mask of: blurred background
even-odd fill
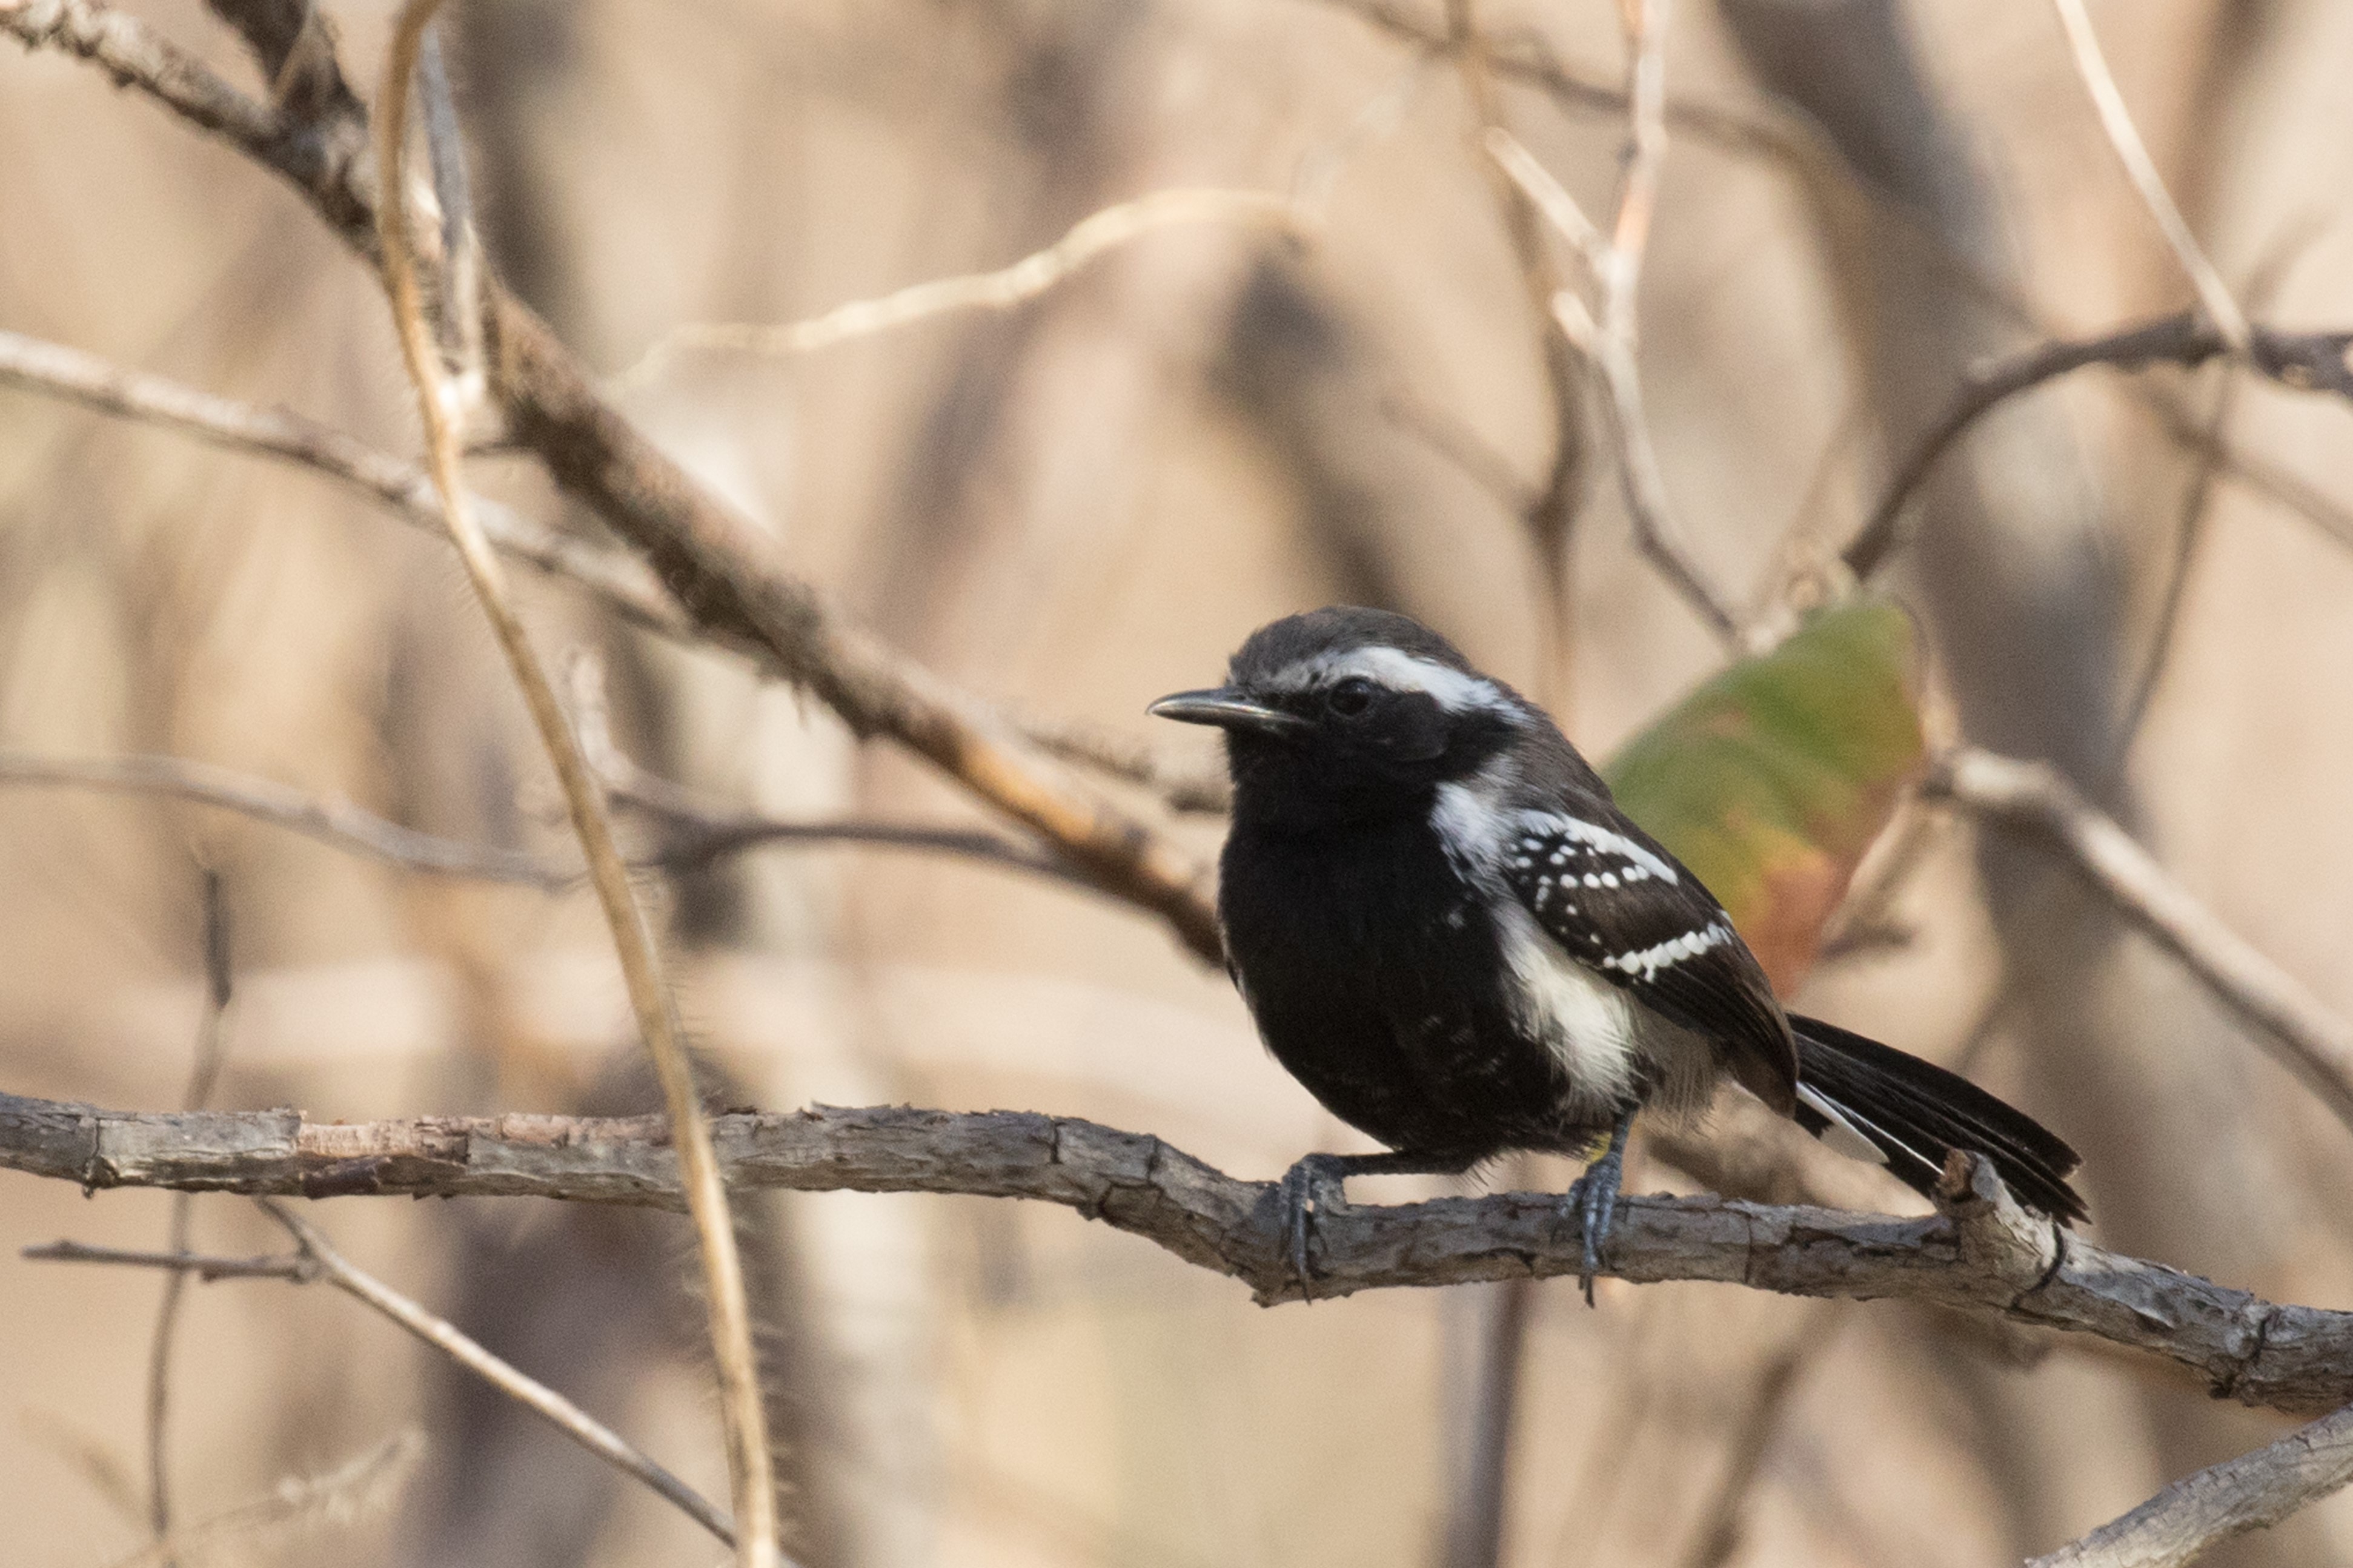
[[[1530,278],[1574,280],[1480,149],[1496,120],[1606,222],[1625,141],[1620,16],[1608,0],[1430,6],[1383,0],[455,1],[440,27],[487,256],[643,426],[871,628],[973,692],[1214,771],[1206,736],[1148,732],[1145,702],[1205,682],[1262,620],[1334,600],[1406,609],[1552,707],[1581,746],[1606,756],[1726,658],[1634,550],[1594,383],[1535,309]],[[1707,1285],[1403,1290],[1262,1311],[1239,1286],[1062,1210],[973,1199],[772,1194],[744,1205],[797,1555],[812,1568],[973,1564],[1989,1564],[2054,1548],[2185,1473],[2284,1432],[2152,1362],[2006,1336],[1905,1304],[1808,1303]],[[2188,304],[2192,296],[2108,147],[2050,8],[2030,0],[1682,0],[1666,43],[1670,145],[1641,299],[1653,437],[1695,558],[1763,626],[1819,592],[1894,464],[1976,363]],[[2007,405],[1937,470],[1885,583],[1921,619],[1930,732],[2056,763],[2230,924],[2342,1010],[2352,1010],[2353,451],[2343,407],[2212,369],[2088,374]],[[162,753],[232,767],[469,842],[560,849],[562,811],[512,686],[448,547],[310,476],[0,389],[0,750],[59,758]],[[215,1106],[299,1105],[318,1117],[654,1108],[606,935],[589,900],[405,874],[224,813],[151,799],[0,788],[0,1086],[128,1109],[180,1104],[203,1011],[201,885],[219,875],[235,981]],[[1305,1150],[1361,1147],[1264,1056],[1229,985],[1145,913],[1049,880],[934,854],[789,846],[661,884],[682,1008],[729,1101],[1043,1109],[1154,1132],[1240,1176],[1271,1178]],[[1915,804],[1860,870],[1881,905],[1832,936],[1797,1002],[1985,1081],[2077,1144],[2099,1241],[2288,1301],[2353,1307],[2353,1164],[2342,1129],[2195,986],[2042,855]],[[412,405],[376,282],[287,190],[74,60],[0,49],[0,324],[417,451]],[[397,1485],[181,1561],[541,1564],[713,1561],[694,1527],[340,1296],[254,1280],[190,1289],[168,1434],[177,1510],[200,1519],[420,1428],[425,1456]],[[2353,143],[2343,132],[2353,8],[2329,0],[2115,0],[2091,7],[2128,103],[2189,222],[2253,317],[2294,328],[2353,318]],[[721,1496],[725,1481],[682,1221],[551,1205],[341,1201],[312,1211],[340,1247]],[[12,1563],[102,1564],[146,1541],[144,1385],[160,1279],[17,1262],[18,1246],[58,1237],[161,1247],[171,1199],[0,1180],[0,1504]],[[717,802],[800,817],[982,822],[961,793],[723,654],[654,641],[537,580],[526,603],[542,649],[596,658],[625,753]],[[1112,203],[1180,186],[1286,195],[1307,220],[1158,224],[1018,309],[947,315],[796,355],[656,343],[684,322],[787,322],[927,279],[1007,266]],[[2338,1499],[2216,1561],[2353,1563],[2353,1505]],[[480,488],[546,522],[593,532],[522,454],[476,458]],[[192,0],[126,7],[259,91],[235,37]],[[374,82],[392,10],[357,0],[327,10],[353,81]],[[241,1254],[278,1244],[248,1205],[197,1200],[195,1245]],[[1693,1187],[1669,1150],[1641,1142],[1630,1190]],[[1220,827],[1134,797],[1208,857]],[[1840,1201],[1919,1206],[1859,1167]],[[1356,1190],[1377,1202],[1443,1189],[1398,1180]],[[1446,42],[1473,21],[1494,58]]]

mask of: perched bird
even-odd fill
[[[1722,905],[1676,859],[1617,808],[1607,786],[1545,712],[1408,616],[1336,606],[1277,621],[1254,633],[1232,658],[1225,686],[1161,698],[1150,713],[1224,731],[1234,794],[1218,900],[1229,971],[1273,1056],[1334,1114],[1389,1147],[1385,1154],[1307,1154],[1283,1178],[1287,1245],[1305,1285],[1312,1210],[1338,1203],[1350,1174],[1460,1173],[1511,1150],[1597,1158],[1562,1202],[1582,1226],[1582,1281],[1588,1302],[1612,1218],[1630,1123],[1641,1110],[1696,1118],[1725,1077],[1844,1153],[1883,1163],[1915,1191],[1931,1192],[1951,1149],[1981,1152],[2023,1203],[2065,1223],[2086,1214],[2066,1178],[2079,1159],[2063,1142],[2021,1112],[1947,1070],[1833,1026],[1786,1013]]]

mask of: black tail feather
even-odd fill
[[[1891,1173],[1923,1194],[1932,1194],[1947,1154],[1957,1147],[1985,1154],[2021,1204],[2066,1223],[2088,1217],[2084,1202],[2065,1179],[2081,1163],[2073,1149],[2032,1119],[1952,1072],[1837,1026],[1792,1014],[1789,1020],[1799,1047],[1799,1082],[1837,1109],[1858,1132],[1886,1155]],[[1800,1125],[1818,1134],[1830,1121],[1820,1111],[1801,1102],[1796,1113]]]

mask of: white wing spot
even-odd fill
[[[1658,973],[1722,944],[1733,937],[1731,929],[1720,921],[1646,949],[1605,957],[1602,965],[1647,982],[1654,980]]]

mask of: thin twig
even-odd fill
[[[1165,189],[1103,208],[1081,220],[1054,243],[999,269],[929,280],[873,299],[853,301],[791,324],[687,323],[663,333],[633,364],[610,378],[607,385],[617,392],[636,387],[659,375],[673,358],[685,352],[723,350],[773,356],[798,356],[946,314],[1008,310],[1036,299],[1112,251],[1155,230],[1177,225],[1217,223],[1271,227],[1304,236],[1321,226],[1316,216],[1294,198],[1275,193],[1209,187]]]
[[[1838,1319],[1829,1303],[1810,1306],[1753,1375],[1727,1436],[1728,1453],[1725,1469],[1683,1561],[1683,1568],[1721,1568],[1735,1558],[1742,1543],[1742,1521],[1782,1415],[1805,1373],[1835,1340]]]
[[[180,431],[229,450],[284,460],[344,483],[438,540],[448,536],[429,476],[423,468],[375,449],[334,428],[291,412],[224,398],[149,373],[132,371],[71,348],[0,330],[0,384],[62,398],[96,411]],[[771,652],[750,638],[724,635],[693,622],[636,557],[545,527],[478,494],[470,498],[484,532],[502,553],[589,593],[629,624],[680,642],[713,641],[768,664],[769,674],[786,675]],[[1223,812],[1228,800],[1222,773],[1173,771],[1141,743],[1117,742],[1071,725],[1030,717],[1012,723],[1028,741],[1051,754],[1143,785],[1177,812]]]
[[[2060,850],[2124,916],[2176,956],[2227,1008],[2251,1028],[2256,1040],[2308,1086],[2341,1121],[2353,1128],[2353,1027],[2292,975],[2258,952],[2180,887],[2112,819],[2092,807],[2056,770],[2045,763],[2016,761],[1965,746],[1938,758],[1922,788],[1925,797],[1948,801],[1981,818],[2032,835]]]
[[[421,874],[501,882],[558,892],[577,889],[586,879],[584,866],[544,859],[526,852],[448,839],[402,826],[340,800],[315,798],[268,779],[185,759],[147,755],[106,759],[49,759],[0,752],[0,785],[70,788],[159,795],[189,800],[288,828],[319,842]],[[632,784],[616,789],[616,799],[662,816],[671,826],[671,843],[629,860],[633,871],[697,870],[729,856],[767,845],[856,846],[949,854],[1044,876],[1101,893],[1099,884],[1077,875],[1053,853],[996,832],[857,819],[796,821],[696,803],[681,809],[680,796],[657,792],[679,787],[639,772]]]
[[[2239,381],[2226,366],[2214,391],[2211,409],[2200,431],[2200,447],[2191,454],[2193,471],[2182,496],[2176,528],[2167,555],[2167,570],[2150,637],[2117,724],[2118,752],[2128,751],[2139,732],[2173,652],[2195,561],[2207,532]]]
[[[1557,107],[1571,113],[1624,118],[1629,100],[1623,88],[1569,67],[1559,58],[1546,39],[1534,30],[1507,30],[1484,37],[1488,63],[1496,75],[1544,94]],[[1670,98],[1664,111],[1671,129],[1731,154],[1810,167],[1816,162],[1803,143],[1802,134],[1768,114]],[[1387,0],[1325,0],[1333,8],[1345,11],[1376,29],[1431,54],[1444,54],[1453,47],[1445,26],[1430,25],[1423,13]]]
[[[2317,1420],[2264,1447],[2185,1477],[2127,1513],[2059,1551],[2032,1561],[2027,1568],[2183,1568],[2225,1540],[2274,1525],[2353,1482],[2353,1405]]]
[[[0,752],[0,786],[55,787],[167,796],[224,809],[294,831],[319,842],[417,872],[527,885],[553,891],[578,883],[579,868],[555,866],[522,851],[466,844],[408,829],[338,799],[319,799],[274,781],[187,759],[146,754],[102,759],[63,759]]]
[[[825,702],[859,738],[887,737],[912,751],[972,794],[1050,840],[1102,890],[1158,914],[1189,951],[1212,963],[1222,953],[1206,867],[1194,852],[1048,757],[986,706],[849,623],[824,595],[778,565],[771,540],[699,482],[604,399],[585,370],[528,308],[487,278],[485,309],[496,351],[491,354],[491,393],[513,445],[531,450],[552,479],[598,514],[654,568],[702,638],[730,647],[754,647],[767,668]],[[357,254],[378,263],[377,189],[364,108],[343,85],[331,48],[322,42],[305,58],[301,113],[261,105],[237,91],[201,61],[100,0],[0,0],[0,33],[89,59],[191,125],[220,137],[290,184]],[[288,60],[282,11],[256,0],[215,0],[272,72]]]
[[[740,1568],[776,1568],[779,1515],[738,1239],[687,1050],[678,1028],[659,952],[619,851],[603,797],[511,601],[501,563],[471,518],[462,483],[448,388],[421,311],[415,251],[406,202],[386,198],[376,210],[385,289],[427,437],[429,464],[452,538],[504,653],[556,773],[617,953],[635,1018],[663,1093],[702,1267],[710,1339],[718,1378]],[[377,101],[375,150],[388,191],[402,191],[409,96],[421,38],[442,0],[407,0],[396,25]]]
[[[677,872],[702,868],[736,853],[768,844],[847,843],[938,851],[993,862],[1095,891],[1094,885],[1054,854],[991,832],[866,822],[797,823],[726,806],[675,781],[652,773],[622,751],[613,738],[600,666],[592,655],[576,653],[567,663],[574,729],[584,758],[611,801],[659,820],[669,841],[659,855],[635,863]]]
[[[1576,350],[1555,334],[1549,304],[1564,285],[1545,239],[1543,216],[1525,187],[1483,159],[1482,165],[1514,258],[1534,325],[1552,426],[1553,452],[1546,477],[1519,514],[1535,554],[1539,592],[1539,680],[1535,695],[1556,710],[1572,682],[1568,658],[1574,643],[1570,542],[1587,460],[1584,378]],[[1478,24],[1474,0],[1446,0],[1447,39],[1482,139],[1506,135],[1487,39]]]
[[[1568,289],[1554,295],[1550,311],[1565,338],[1595,363],[1608,394],[1603,403],[1618,454],[1622,492],[1639,550],[1699,618],[1728,646],[1737,646],[1742,633],[1728,600],[1708,580],[1688,551],[1649,430],[1638,360],[1640,279],[1655,210],[1666,142],[1663,49],[1670,0],[1627,0],[1623,13],[1628,30],[1628,144],[1616,211],[1607,235],[1583,216],[1573,200],[1512,142],[1490,138],[1490,151],[1540,212],[1545,212],[1588,266],[1599,302],[1596,310]]]
[[[221,397],[152,374],[130,370],[75,349],[0,330],[0,384],[65,399],[100,412],[174,429],[228,449],[281,459],[338,480],[436,537],[447,537],[430,477],[423,468],[377,450],[332,427],[285,410]],[[628,620],[675,638],[692,638],[695,628],[642,563],[626,553],[590,544],[543,527],[500,504],[476,496],[470,500],[484,531],[501,551],[551,576],[563,577],[595,595]]]
[[[234,989],[223,882],[217,870],[208,866],[202,870],[200,889],[202,960],[206,984],[183,1109],[195,1111],[206,1106],[217,1081],[226,1037],[225,1020]],[[167,1276],[151,1342],[145,1407],[149,1484],[148,1516],[152,1533],[159,1543],[171,1538],[171,1510],[167,1438],[171,1364],[186,1276],[176,1271]],[[165,1246],[172,1254],[186,1253],[190,1246],[193,1194],[177,1192],[173,1198]]]
[[[2122,714],[2117,741],[2119,760],[2135,742],[2171,659],[2196,560],[2206,537],[2220,479],[2230,467],[2228,433],[2241,385],[2235,364],[2225,363],[2220,370],[2210,409],[2198,429],[2198,441],[2189,451],[2193,471],[2183,494],[2152,633]],[[2249,310],[2267,311],[2290,270],[2317,237],[2318,226],[2309,221],[2292,225],[2270,245],[2246,281],[2245,295]]]
[[[1859,580],[1872,576],[1902,542],[1898,525],[1910,500],[1946,452],[1983,416],[2012,396],[2083,368],[2103,366],[2131,372],[2162,363],[2192,369],[2228,350],[2218,330],[2187,311],[2125,327],[2098,336],[2045,342],[1969,374],[1936,423],[1917,441],[1842,556]],[[2259,326],[2253,329],[2244,363],[2274,382],[2300,390],[2327,392],[2353,401],[2353,369],[2346,360],[2353,331],[2278,332]]]
[[[1636,1283],[1703,1279],[1806,1297],[1926,1300],[1969,1314],[2086,1335],[2168,1358],[2242,1404],[2318,1414],[2353,1401],[2353,1313],[2274,1303],[2177,1270],[2112,1253],[2021,1211],[1982,1161],[1972,1160],[1937,1214],[1915,1219],[1709,1198],[1629,1197],[1619,1211],[1604,1270]],[[679,1210],[683,1207],[664,1120],[511,1115],[352,1123],[312,1121],[298,1111],[135,1113],[0,1094],[0,1167],[89,1187],[142,1186],[295,1196],[525,1195]],[[1032,1199],[1067,1206],[1249,1286],[1262,1303],[1300,1300],[1275,1183],[1236,1180],[1155,1137],[1039,1113],[817,1107],[782,1113],[731,1113],[715,1119],[715,1138],[734,1188],[920,1193]],[[1559,1218],[1557,1194],[1519,1193],[1388,1207],[1352,1204],[1318,1215],[1313,1255],[1317,1300],[1374,1289],[1577,1274],[1582,1238]]]
[[[2082,0],[2051,0],[2064,29],[2073,58],[2096,110],[2105,132],[2130,180],[2199,296],[2206,316],[2234,355],[2244,355],[2252,339],[2248,322],[2221,276],[2196,240],[2150,156],[2109,69]]]
[[[375,1512],[406,1480],[426,1446],[414,1429],[402,1432],[336,1468],[317,1476],[284,1478],[264,1496],[220,1511],[113,1561],[107,1568],[143,1568],[169,1563],[183,1555],[213,1562],[231,1544],[242,1542],[249,1553],[257,1537],[315,1521],[348,1521]]]
[[[595,1456],[647,1486],[721,1541],[733,1545],[733,1525],[725,1514],[684,1482],[561,1394],[502,1361],[446,1321],[344,1258],[316,1229],[280,1205],[264,1199],[261,1205],[295,1237],[299,1250],[291,1255],[250,1258],[226,1258],[190,1253],[148,1253],[62,1241],[22,1249],[26,1259],[167,1269],[177,1279],[192,1274],[206,1282],[231,1279],[275,1279],[302,1285],[323,1279],[385,1317],[554,1426]]]
[[[313,1263],[321,1276],[538,1415],[600,1458],[648,1486],[721,1541],[742,1549],[728,1517],[692,1489],[560,1394],[503,1362],[447,1321],[345,1259],[315,1227],[285,1206],[263,1198],[259,1205],[294,1237],[304,1258]]]

